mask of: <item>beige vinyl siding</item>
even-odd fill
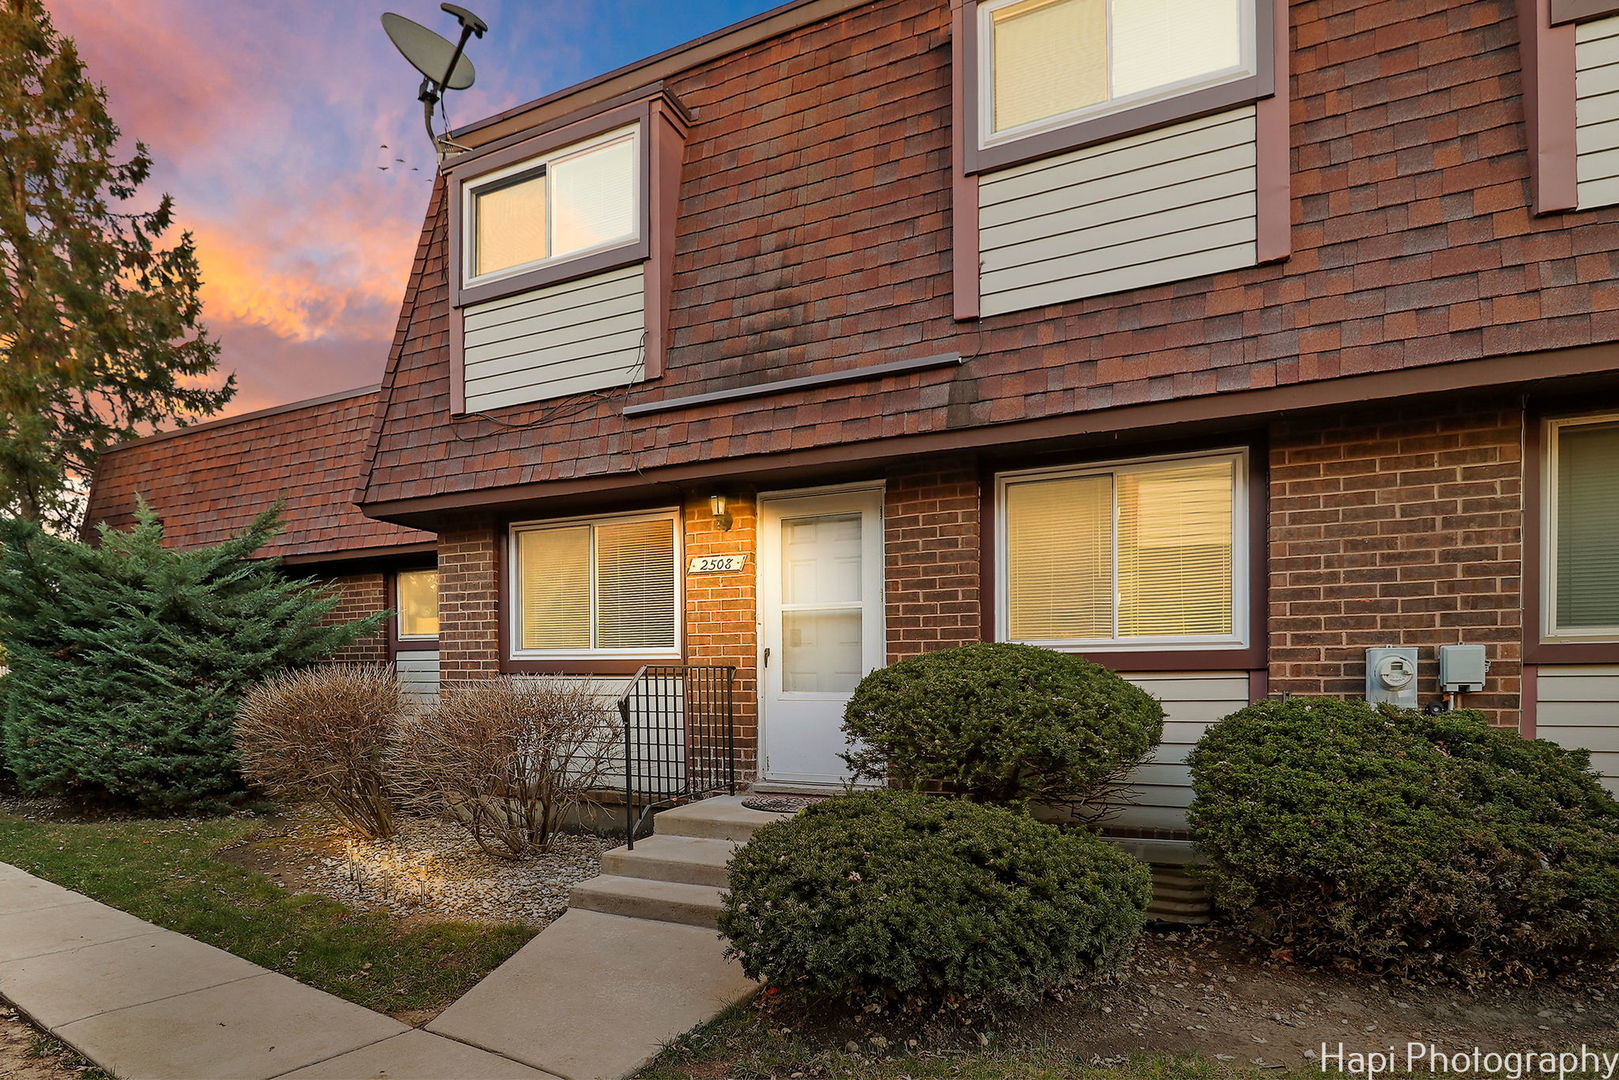
[[[1591,751],[1593,769],[1601,775],[1607,788],[1619,796],[1619,666],[1541,666],[1537,676],[1536,735],[1563,746]]]
[[[1583,208],[1619,203],[1619,15],[1581,23],[1575,27],[1576,145],[1577,205]]]
[[[439,694],[440,666],[439,653],[435,650],[402,651],[396,655],[395,664],[398,677],[407,699],[420,702],[437,700]]]
[[[636,744],[636,791],[652,790],[660,782],[677,775],[683,767],[684,747],[677,739],[653,734],[661,720],[632,710],[631,725]],[[559,674],[525,677],[571,687],[587,684],[615,724],[620,723],[619,700],[634,681],[630,676],[599,677]],[[622,792],[625,786],[623,738],[616,736],[608,750],[608,766],[600,781],[607,790]]]
[[[621,386],[642,376],[642,340],[645,328],[643,268],[637,265],[468,307],[465,312],[464,343],[465,408],[477,412]]]
[[[1244,107],[1022,165],[980,178],[980,289],[982,314],[991,315],[1193,277],[1254,264],[1257,259],[1257,188],[1255,108]]]
[[[1125,674],[1127,679],[1159,700],[1167,712],[1161,744],[1147,762],[1130,775],[1126,807],[1107,820],[1110,825],[1134,828],[1185,829],[1185,809],[1191,802],[1190,774],[1185,759],[1209,725],[1249,704],[1249,685],[1247,672],[1218,672],[1214,673],[1171,673]]]

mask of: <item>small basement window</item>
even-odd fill
[[[657,659],[678,657],[679,598],[677,517],[673,512],[653,515],[521,525],[512,528],[512,655],[517,659],[599,656]]]
[[[1060,648],[1144,649],[1242,647],[1247,581],[1245,455],[1241,451],[1209,456],[1162,459],[1004,475],[998,479],[1000,639]]]
[[[638,124],[499,170],[463,186],[465,233],[465,284],[477,284],[585,254],[635,242],[639,237],[640,203],[640,130]]]
[[[1619,641],[1619,472],[1613,465],[1619,458],[1619,415],[1548,421],[1546,474],[1545,613],[1544,637],[1558,641]]]
[[[397,611],[397,637],[402,640],[437,638],[439,631],[438,578],[437,569],[420,569],[398,572],[395,577],[395,603]]]
[[[987,0],[978,6],[979,112],[980,146],[991,146],[1250,77],[1257,71],[1256,9],[1253,0]]]

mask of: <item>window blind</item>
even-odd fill
[[[1242,68],[1244,35],[1243,0],[1024,0],[999,7],[990,13],[992,72],[993,130],[1000,131],[1218,73]]]
[[[606,649],[670,649],[676,646],[674,540],[673,522],[667,518],[607,524],[596,528],[596,647]]]
[[[591,527],[586,525],[528,530],[518,533],[519,623],[522,650],[587,649],[591,647],[590,617]]]
[[[636,180],[637,164],[634,139],[625,138],[555,162],[550,168],[552,188],[552,256],[561,256],[636,234]]]
[[[438,595],[438,578],[436,570],[424,569],[400,572],[395,577],[396,606],[398,614],[398,632],[401,637],[436,637],[439,630]]]
[[[1164,85],[1240,66],[1242,62],[1242,15],[1238,4],[1245,0],[1111,0],[1112,97],[1120,97],[1145,92]]]
[[[1107,15],[1105,0],[1027,0],[998,9],[991,15],[993,39],[993,128],[1003,130],[1100,103],[1108,98]]]
[[[1113,485],[1111,477],[1102,475],[1060,478],[1016,483],[1006,488],[1007,584],[1008,630],[1013,639],[1037,641],[1113,637]]]
[[[484,275],[547,257],[546,224],[546,176],[541,174],[474,193],[473,217],[476,235],[474,249],[474,274]]]
[[[1178,636],[1220,636],[1232,633],[1233,464],[1228,460],[1122,473],[1117,478],[1118,520],[1118,634],[1123,637]]]
[[[1570,630],[1619,627],[1619,421],[1557,427],[1557,471],[1555,627]]]

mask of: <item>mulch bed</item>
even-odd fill
[[[441,821],[416,817],[401,818],[396,837],[383,841],[358,839],[313,808],[299,808],[280,816],[274,829],[256,841],[226,853],[232,860],[256,869],[292,890],[327,896],[357,908],[436,920],[505,921],[545,925],[565,911],[571,885],[599,874],[600,854],[614,843],[590,834],[562,833],[549,852],[514,861],[484,854],[464,831]]]

